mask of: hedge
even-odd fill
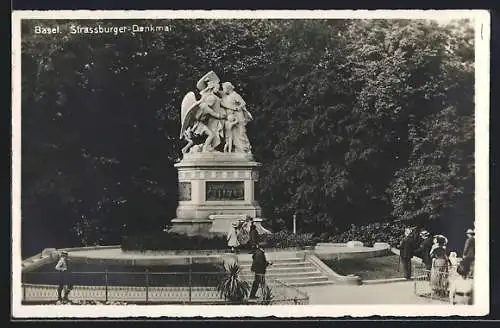
[[[388,243],[393,247],[397,247],[404,235],[404,229],[408,226],[400,222],[383,222],[357,226],[352,224],[347,230],[339,233],[331,232],[323,232],[319,236],[315,236],[311,233],[300,233],[294,234],[287,231],[281,231],[268,235],[260,235],[267,248],[287,248],[313,246],[320,242],[324,242],[345,243],[349,241],[354,240],[363,242],[365,246],[371,247],[375,242],[384,242]],[[160,232],[151,234],[123,237],[121,247],[124,250],[136,251],[157,250],[224,250],[228,248],[225,236],[219,236],[215,235],[211,237],[195,236],[191,237],[183,234],[168,232]]]
[[[150,250],[154,251],[167,250],[224,250],[228,248],[227,241],[225,236],[219,236],[215,235],[211,237],[197,236],[189,236],[182,234],[167,232],[161,232],[157,233],[123,237],[121,245],[122,250],[129,251],[145,251]],[[273,234],[260,236],[265,244],[267,248],[285,248],[311,246],[315,245],[315,241],[311,234],[303,233],[295,235],[285,231],[281,231]]]
[[[328,237],[328,242],[343,243],[354,240],[363,242],[365,246],[370,247],[377,242],[384,242],[389,244],[393,247],[397,247],[404,236],[404,231],[407,226],[405,224],[398,222],[384,222],[380,223],[375,223],[359,226],[353,225],[345,231]]]

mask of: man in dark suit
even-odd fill
[[[462,263],[464,270],[464,274],[465,276],[472,272],[473,271],[473,267],[475,256],[475,234],[474,230],[470,229],[469,228],[466,232],[466,234],[467,238],[465,242],[463,254]]]
[[[252,221],[251,223],[249,233],[249,247],[251,252],[253,253],[253,251],[257,246],[259,242],[258,237],[259,239],[259,236],[255,225]]]
[[[272,262],[268,262],[265,255],[264,251],[262,247],[262,243],[259,243],[252,256],[252,260],[253,258],[251,269],[255,274],[254,280],[252,285],[251,292],[249,298],[251,299],[255,299],[257,290],[260,286],[265,284],[265,275],[267,267],[272,264]]]
[[[425,266],[426,270],[430,271],[432,266],[432,259],[430,255],[431,247],[432,249],[433,241],[431,237],[430,239],[430,233],[426,230],[424,230],[420,233],[421,241],[420,245],[416,251],[415,250],[416,255],[420,257]]]
[[[405,236],[402,240],[399,246],[400,254],[400,261],[403,267],[404,276],[407,280],[411,280],[411,258],[413,257],[415,249],[415,235],[414,237],[415,230],[408,228],[405,231]]]

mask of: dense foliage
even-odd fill
[[[312,233],[300,233],[294,234],[287,231],[281,231],[268,235],[262,236],[262,240],[267,248],[302,248],[306,246],[314,246],[318,240],[314,239]]]
[[[178,138],[180,104],[185,93],[193,90],[197,79],[212,69],[225,81],[231,81],[246,101],[255,120],[247,126],[255,157],[261,162],[260,199],[267,225],[275,231],[291,228],[291,215],[298,212],[299,230],[305,232],[345,230],[349,225],[396,219],[410,220],[445,219],[461,227],[473,221],[474,61],[473,29],[468,21],[453,22],[447,25],[415,20],[173,20],[154,23],[172,26],[166,33],[36,35],[31,31],[38,21],[22,21],[22,240],[25,256],[49,247],[119,243],[123,235],[159,231],[174,217],[177,204],[177,174],[173,166],[183,144]],[[90,22],[58,21],[61,30],[67,30],[69,25]],[[146,21],[130,21],[119,25],[150,24]],[[102,21],[103,25],[118,24],[112,21]],[[55,21],[45,21],[43,25],[54,25]]]

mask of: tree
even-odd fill
[[[355,223],[424,217],[434,219],[449,215],[450,211],[470,211],[473,206],[473,31],[466,21],[442,25],[426,21],[384,20],[164,20],[155,24],[172,26],[168,33],[105,34],[95,35],[36,36],[29,32],[38,21],[23,21],[22,48],[22,176],[23,235],[37,234],[40,243],[23,237],[23,251],[35,252],[44,247],[63,246],[118,243],[122,235],[159,230],[174,217],[177,204],[177,173],[173,165],[180,155],[179,124],[180,101],[187,92],[192,91],[198,78],[212,69],[224,80],[231,81],[246,101],[255,120],[247,126],[255,157],[262,165],[259,183],[263,213],[274,230],[284,229],[293,213],[299,212],[303,230],[316,231],[331,230]],[[75,22],[57,21],[61,29],[68,29],[70,24],[88,25],[88,21]],[[143,20],[130,20],[122,24],[149,24]],[[114,25],[115,21],[99,21],[103,26]]]
[[[453,207],[461,206],[469,223],[473,216],[473,205],[471,201],[474,197],[473,180],[474,105],[471,90],[473,90],[473,66],[471,55],[464,48],[464,44],[473,47],[472,34],[467,27],[467,37],[458,37],[464,41],[457,44],[457,30],[448,26],[440,31],[449,37],[441,42],[443,48],[437,76],[433,85],[426,88],[431,92],[425,97],[435,111],[423,116],[421,112],[412,113],[408,136],[409,144],[408,164],[396,171],[390,190],[392,202],[394,207],[393,215],[405,219],[438,219]]]

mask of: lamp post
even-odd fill
[[[296,234],[296,219],[297,215],[295,212],[293,215],[293,234]]]

